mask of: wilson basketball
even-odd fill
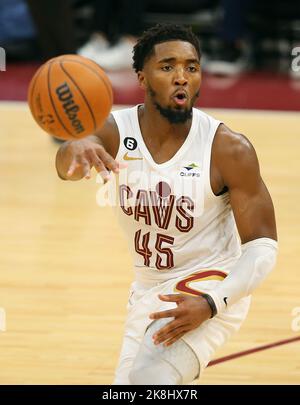
[[[53,136],[66,140],[74,140],[79,139],[94,133],[97,129],[101,128],[109,114],[113,103],[113,96],[111,84],[105,72],[94,62],[84,57],[76,55],[62,55],[48,61],[40,67],[33,77],[30,83],[28,93],[28,103],[32,114],[35,120],[41,128]]]

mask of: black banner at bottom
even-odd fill
[[[96,386],[65,386],[61,385],[57,386],[28,385],[18,386],[0,386],[0,396],[1,400],[8,399],[10,400],[23,401],[27,400],[48,401],[68,400],[85,402],[90,401],[102,401],[102,403],[114,401],[124,401],[130,404],[135,404],[144,401],[169,401],[198,401],[209,400],[207,401],[219,400],[223,403],[227,402],[241,401],[241,397],[238,392],[247,396],[247,400],[251,400],[256,401],[263,398],[268,399],[274,394],[277,400],[285,400],[288,395],[299,397],[299,386],[295,385],[291,386],[287,385],[283,386],[278,385],[274,386],[251,385],[241,386],[200,385],[172,386],[119,386],[115,385],[107,386],[102,385]]]

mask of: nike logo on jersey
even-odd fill
[[[228,297],[224,297],[223,300],[226,306],[228,305],[227,302]]]
[[[141,157],[134,157],[128,156],[128,152],[126,152],[123,157],[124,160],[128,161],[139,160],[143,160],[143,158]]]

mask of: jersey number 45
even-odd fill
[[[156,250],[155,267],[160,270],[170,269],[174,267],[174,262],[173,253],[171,249],[167,247],[161,246],[166,243],[166,244],[173,245],[174,241],[174,238],[167,235],[157,233],[156,236],[155,248]],[[149,248],[150,232],[147,233],[141,236],[141,229],[135,233],[135,241],[134,239],[135,247],[135,251],[144,257],[144,265],[148,267],[150,266],[150,259],[153,254]]]

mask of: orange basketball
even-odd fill
[[[113,102],[113,96],[111,84],[105,72],[94,62],[84,57],[76,55],[62,55],[48,61],[39,68],[30,82],[28,94],[28,103],[32,114],[35,120],[41,128],[53,136],[66,140],[72,140],[79,139],[94,133],[98,129],[102,127],[110,112]]]

